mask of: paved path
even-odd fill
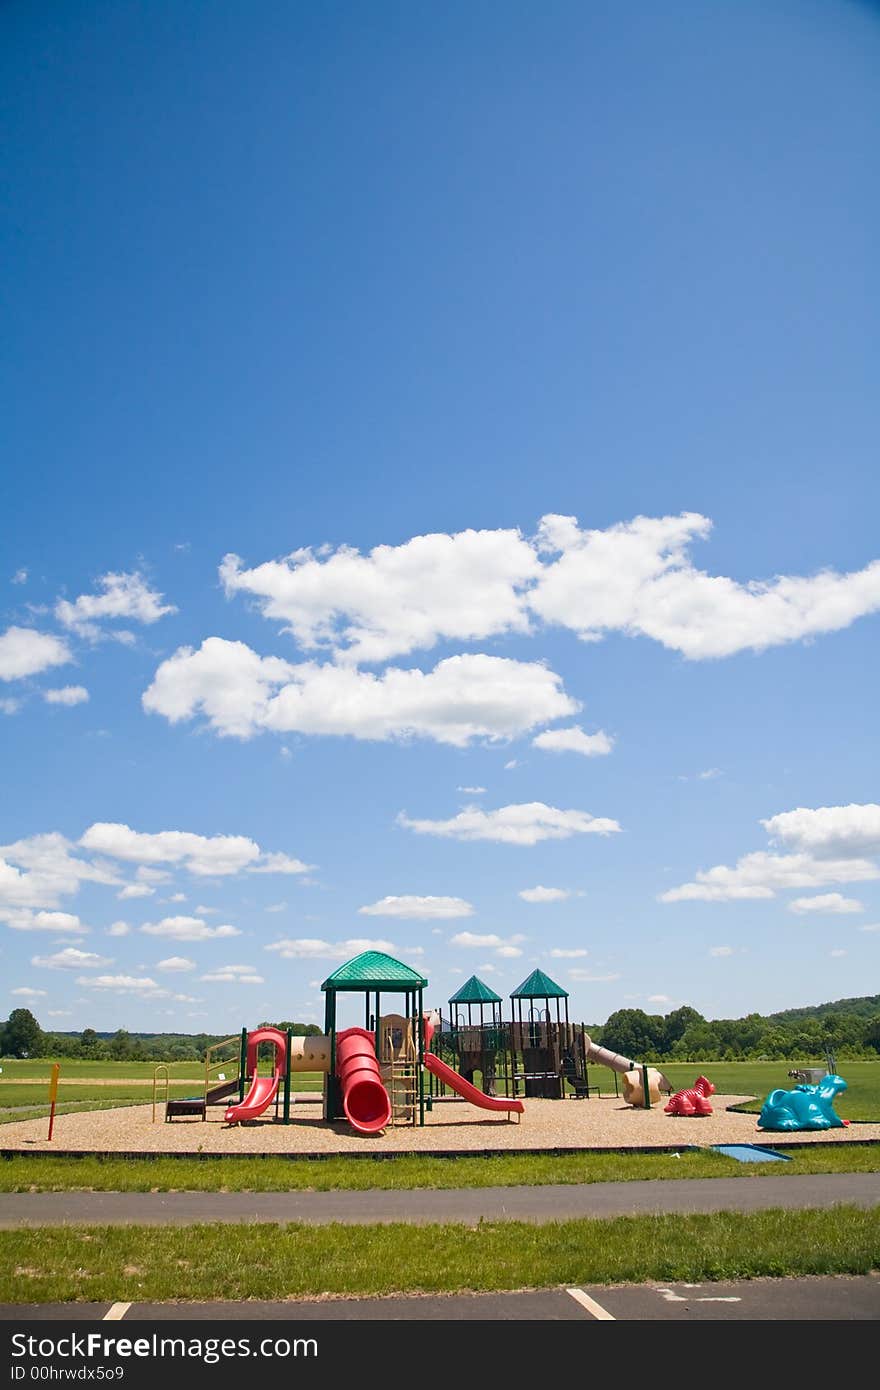
[[[304,1301],[227,1303],[0,1305],[0,1321],[25,1323],[32,1320],[119,1321],[166,1321],[281,1322],[294,1325],[337,1320],[382,1321],[390,1320],[493,1321],[554,1320],[574,1321],[643,1320],[672,1321],[715,1320],[880,1320],[880,1277],[853,1277],[780,1279],[704,1284],[654,1284],[465,1295]]]
[[[880,1204],[880,1173],[836,1173],[769,1177],[666,1180],[457,1190],[353,1191],[266,1193],[151,1193],[73,1192],[0,1194],[0,1229],[71,1224],[110,1225],[187,1225],[203,1223],[275,1223],[298,1222],[317,1225],[339,1222],[348,1224],[456,1222],[475,1225],[481,1220],[513,1220],[540,1223],[563,1219],[603,1218],[635,1214],[746,1212],[774,1208],[800,1209],[846,1203],[869,1208]]]

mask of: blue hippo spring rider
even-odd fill
[[[757,1122],[759,1129],[773,1131],[823,1130],[847,1125],[848,1121],[842,1119],[834,1112],[833,1103],[836,1095],[847,1088],[847,1082],[838,1074],[829,1074],[817,1085],[801,1084],[790,1090],[775,1089],[767,1096]]]

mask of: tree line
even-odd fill
[[[0,1056],[19,1058],[66,1058],[96,1061],[141,1061],[152,1062],[203,1061],[207,1048],[223,1039],[223,1035],[203,1034],[133,1034],[122,1028],[111,1035],[101,1034],[88,1027],[80,1033],[59,1033],[43,1030],[33,1013],[24,1007],[12,1011],[5,1023],[0,1023]],[[273,1026],[285,1031],[290,1030],[294,1036],[312,1036],[321,1034],[321,1029],[314,1025],[285,1020],[260,1026]]]
[[[594,1041],[635,1060],[656,1061],[782,1060],[801,1061],[820,1059],[830,1050],[837,1058],[872,1060],[880,1054],[880,996],[816,1006],[814,1010],[795,1010],[768,1016],[753,1013],[739,1019],[707,1020],[691,1006],[683,1006],[665,1015],[649,1015],[639,1008],[614,1011],[603,1026],[589,1026]],[[208,1047],[222,1039],[220,1034],[132,1034],[123,1028],[108,1036],[86,1027],[81,1033],[44,1032],[31,1010],[18,1007],[0,1027],[0,1055],[19,1058],[71,1058],[100,1061],[202,1061]],[[296,1036],[319,1036],[322,1030],[315,1025],[283,1020],[271,1025]]]

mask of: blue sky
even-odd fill
[[[662,1013],[684,1001],[720,1017],[875,991],[880,922],[880,826],[875,728],[879,583],[876,359],[880,14],[872,4],[771,0],[752,3],[506,4],[147,5],[93,1],[61,7],[4,6],[0,60],[5,97],[4,456],[0,645],[4,795],[0,809],[0,1011],[25,1003],[46,1026],[226,1031],[265,1017],[320,1018],[317,984],[362,941],[380,942],[425,971],[438,1004],[475,970],[506,995],[537,963],[571,989],[573,1014],[595,1022],[628,1003]]]

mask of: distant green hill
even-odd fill
[[[781,1011],[767,1016],[771,1021],[781,1023],[798,1023],[812,1019],[822,1020],[829,1015],[852,1016],[863,1018],[872,1018],[880,1013],[880,995],[843,999],[812,1006],[808,1006]]]

